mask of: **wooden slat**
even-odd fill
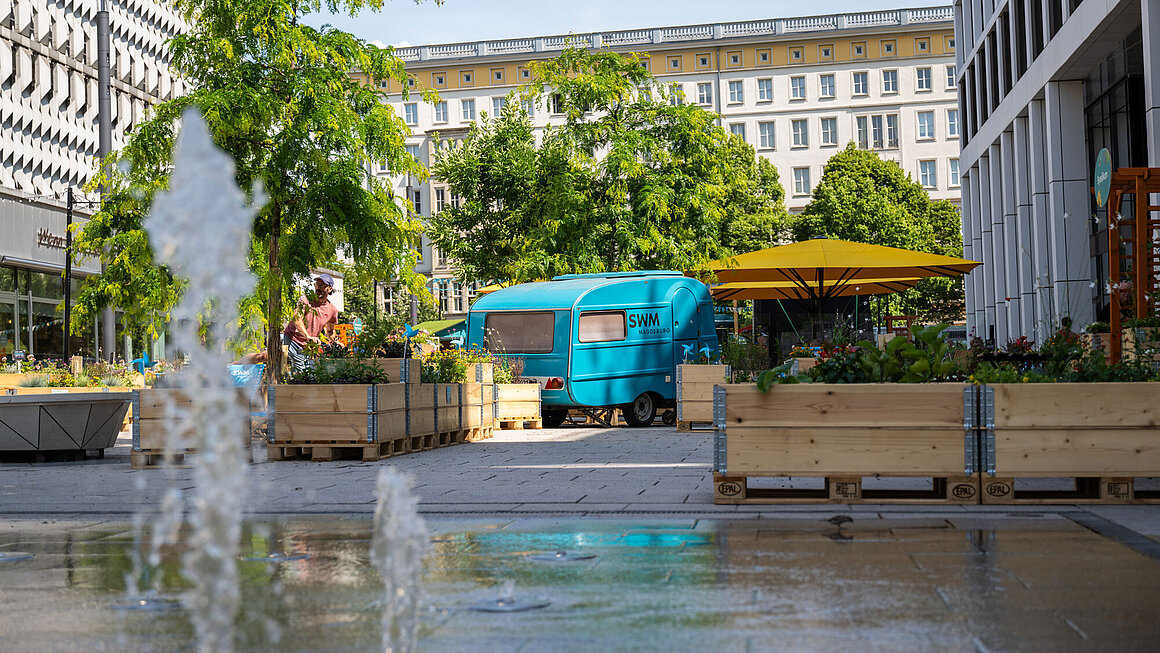
[[[467,368],[466,383],[485,383],[489,384],[493,383],[494,375],[494,365],[490,363],[469,364]]]
[[[540,419],[540,402],[534,402],[500,401],[497,405],[495,419],[501,421],[507,421]]]
[[[731,475],[770,476],[870,476],[877,475],[949,476],[962,474],[964,467],[964,437],[961,424],[955,429],[872,428],[786,428],[727,426],[726,470]]]
[[[434,408],[434,384],[407,384],[408,405],[411,410],[426,408]]]
[[[139,390],[139,417],[143,419],[160,419],[165,417],[169,405],[174,405],[186,411],[192,404],[189,395],[184,389],[170,388],[147,388]],[[236,391],[239,404],[248,404],[249,389],[239,387]],[[251,410],[261,410],[258,405],[250,406]]]
[[[377,440],[381,442],[386,442],[406,437],[406,412],[404,408],[400,407],[386,411],[380,411],[376,413],[377,425]]]
[[[1002,476],[1160,476],[1160,428],[1118,429],[1046,429],[995,429],[996,468]]]
[[[451,406],[459,407],[460,393],[459,384],[436,384],[436,405],[440,407]]]
[[[275,417],[275,438],[277,444],[300,443],[315,443],[332,442],[363,443],[367,442],[368,416],[366,412],[354,413],[327,412],[323,413],[283,413],[279,404]]]
[[[826,384],[773,385],[767,393],[761,393],[754,384],[725,385],[727,396],[727,423],[731,430],[735,425],[780,427],[797,426],[810,428],[831,427],[892,426],[902,428],[936,428],[957,427],[961,433],[963,418],[963,384],[870,384],[848,385]]]
[[[680,400],[684,403],[693,402],[712,402],[714,385],[725,385],[723,381],[718,380],[714,383],[709,382],[689,383],[682,383],[681,394]]]
[[[537,384],[495,384],[497,394],[497,401],[503,402],[539,401],[539,390]]]
[[[709,383],[710,387],[714,383],[721,383],[727,380],[727,365],[697,365],[684,364],[679,365],[681,384],[692,383]]]
[[[381,412],[397,409],[404,409],[406,405],[406,396],[408,384],[398,383],[376,384],[377,400],[377,410]]]
[[[688,422],[713,422],[713,405],[711,400],[709,401],[682,401],[681,412],[681,420]]]
[[[1160,383],[1083,383],[1069,384],[1047,383],[1043,384],[997,384],[987,386],[994,389],[995,405],[995,427],[997,432],[1005,428],[1089,428],[1160,427]]]
[[[341,413],[368,412],[368,385],[358,384],[328,384],[326,385],[278,385],[271,388],[275,395],[275,407],[278,414],[332,412]]]

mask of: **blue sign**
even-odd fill
[[[1104,207],[1109,197],[1112,174],[1112,163],[1109,150],[1104,148],[1098,153],[1094,173],[1094,186],[1098,208]]]
[[[364,325],[361,319],[356,317],[352,322],[352,326],[355,334],[358,335],[362,332]]]

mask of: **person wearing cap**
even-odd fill
[[[315,298],[309,299],[305,296],[300,297],[291,319],[284,328],[281,341],[286,345],[292,374],[298,373],[306,369],[308,361],[303,349],[308,342],[318,343],[322,339],[318,336],[325,331],[328,338],[333,338],[335,325],[337,324],[338,310],[327,298],[334,291],[334,281],[330,274],[322,273],[314,278]]]

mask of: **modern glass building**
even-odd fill
[[[1113,167],[1160,167],[1160,0],[958,0],[954,6],[958,50],[956,54],[963,141],[961,157],[964,257],[984,262],[966,279],[968,322],[975,335],[993,338],[1001,345],[1024,334],[1038,341],[1068,316],[1077,328],[1097,319],[1108,319],[1107,214],[1097,206],[1090,190],[1096,155],[1103,148],[1110,150]]]

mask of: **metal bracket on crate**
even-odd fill
[[[984,385],[981,386],[980,407],[981,428],[982,440],[981,444],[982,462],[983,467],[988,475],[993,477],[997,475],[996,462],[996,443],[994,430],[995,426],[995,409],[994,388]]]
[[[135,452],[141,452],[140,439],[140,425],[141,421],[140,402],[140,391],[135,389],[132,393],[131,403],[133,414],[132,426],[131,430],[132,434],[132,450]]]
[[[276,420],[276,403],[277,385],[271,385],[268,390],[267,410],[268,414],[267,419],[267,442],[273,445],[276,441],[276,434],[275,430]]]
[[[367,390],[367,440],[368,444],[374,444],[377,440],[377,421],[376,417],[377,407],[377,392],[375,384],[370,384]]]
[[[714,444],[714,470],[721,475],[726,474],[726,391],[724,387],[714,385],[713,390]]]
[[[963,389],[963,419],[964,441],[964,476],[971,476],[975,473],[978,462],[978,434],[976,430],[977,414],[977,398],[978,386],[969,385]]]

